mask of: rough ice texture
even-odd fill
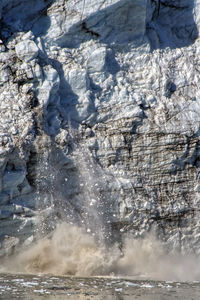
[[[200,244],[200,92],[199,88],[200,78],[200,0],[194,0],[84,0],[1,0],[0,7],[1,28],[0,59],[0,191],[0,229],[1,255],[11,253],[19,244],[32,242],[39,234],[48,232],[59,219],[75,222],[83,221],[89,230],[98,230],[92,224],[102,222],[104,230],[110,234],[112,239],[119,239],[123,232],[132,232],[133,237],[141,236],[153,229],[161,240],[172,250],[198,253]],[[97,210],[101,216],[95,216]]]

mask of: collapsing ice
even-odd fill
[[[199,259],[193,256],[182,256],[177,253],[171,254],[167,254],[162,244],[156,240],[155,236],[149,233],[147,237],[142,239],[133,239],[130,233],[121,240],[113,236],[110,219],[113,212],[112,200],[106,199],[101,194],[101,184],[107,184],[108,174],[104,173],[87,150],[76,145],[73,154],[73,161],[76,161],[75,168],[78,174],[79,182],[82,187],[82,193],[81,197],[75,198],[69,203],[64,197],[64,190],[59,193],[58,187],[62,187],[59,183],[62,174],[55,173],[53,177],[54,189],[51,191],[54,199],[55,204],[52,209],[58,210],[60,204],[60,219],[56,218],[57,224],[56,229],[45,237],[39,239],[27,249],[20,249],[21,252],[3,263],[1,267],[1,272],[49,273],[59,275],[90,276],[103,276],[108,275],[145,277],[153,279],[166,280],[196,280],[200,279],[200,272],[198,267]],[[71,216],[65,213],[69,204],[75,207],[74,212],[75,216]],[[187,269],[193,270],[188,274]],[[73,209],[70,209],[70,213],[73,213]],[[56,193],[59,200],[57,202]]]

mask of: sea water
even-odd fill
[[[144,280],[144,279],[137,280],[132,278],[108,277],[71,277],[47,275],[1,274],[0,277],[0,299],[6,300],[11,299],[38,300],[44,299],[53,300],[51,299],[60,300],[68,299],[71,300],[113,300],[117,299],[122,300],[169,300],[177,299],[186,300],[200,300],[200,282],[183,282],[161,281]]]

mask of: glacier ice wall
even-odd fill
[[[38,236],[51,230],[59,219],[66,219],[71,222],[86,222],[87,218],[94,223],[94,211],[86,207],[95,202],[96,209],[101,215],[102,223],[107,224],[102,230],[109,230],[109,239],[120,239],[124,232],[130,231],[134,237],[142,236],[153,229],[161,240],[171,249],[177,249],[183,252],[199,252],[200,234],[199,220],[200,188],[200,129],[200,94],[199,90],[200,74],[200,41],[199,37],[200,19],[200,0],[84,0],[2,0],[0,4],[0,19],[1,23],[0,38],[0,176],[0,231],[1,255],[12,252],[20,243],[29,244]]]

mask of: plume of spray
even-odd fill
[[[39,240],[36,244],[26,251],[19,255],[13,261],[8,264],[9,268],[14,271],[18,271],[32,273],[50,273],[60,275],[92,276],[93,275],[105,275],[109,273],[114,262],[118,256],[117,247],[115,256],[107,255],[104,246],[105,245],[99,245],[91,234],[86,233],[83,228],[65,223],[60,223],[56,228],[51,237]]]
[[[65,223],[60,223],[50,237],[41,239],[34,245],[20,254],[6,262],[6,267],[1,266],[1,271],[6,271],[32,273],[49,273],[58,275],[83,276],[103,276],[108,275],[110,276],[131,277],[135,279],[145,278],[159,280],[187,281],[200,280],[200,271],[198,267],[200,260],[193,256],[181,256],[180,253],[167,254],[162,245],[152,234],[145,238],[135,240],[127,236],[124,241],[123,257],[116,244],[107,249],[104,244],[99,244],[92,235],[87,233],[83,228]]]

